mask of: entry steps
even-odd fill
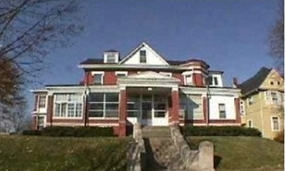
[[[156,138],[160,137],[165,138],[169,138],[171,137],[170,130],[168,126],[143,126],[142,128],[142,132],[143,138]]]

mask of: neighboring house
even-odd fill
[[[34,129],[39,129],[48,126],[112,126],[116,134],[120,136],[125,136],[127,128],[138,122],[143,125],[152,126],[166,126],[172,124],[186,125],[187,124],[204,126],[207,125],[241,125],[240,118],[239,94],[240,90],[236,88],[228,87],[223,87],[222,71],[209,70],[209,65],[202,60],[192,59],[184,61],[179,61],[167,60],[159,54],[151,47],[144,42],[135,48],[125,57],[120,59],[119,52],[112,50],[104,52],[102,59],[87,59],[79,64],[79,68],[84,69],[84,77],[80,84],[68,85],[46,85],[44,89],[32,90],[35,95],[35,108],[33,112],[33,119]],[[205,82],[209,82],[209,87]]]
[[[279,131],[283,130],[284,126],[283,122],[284,122],[283,100],[284,92],[284,80],[279,74],[276,70],[262,67],[255,75],[244,82],[240,84],[237,84],[237,87],[241,89],[241,115],[243,125],[259,129],[261,132],[263,137],[273,139]]]

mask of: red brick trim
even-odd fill
[[[119,136],[122,137],[126,136],[126,111],[127,107],[126,109],[127,103],[127,95],[126,90],[121,90],[120,92],[120,96],[119,113]]]
[[[103,84],[106,85],[116,85],[117,79],[114,71],[106,71],[104,74],[104,80]]]
[[[47,111],[47,117],[46,122],[51,124],[49,126],[53,125],[52,124],[52,122],[53,118],[52,120],[53,114],[53,96],[48,96]]]
[[[172,114],[171,115],[170,123],[177,124],[179,123],[179,93],[176,89],[175,91],[172,91],[171,96],[171,102],[172,106],[171,111]]]

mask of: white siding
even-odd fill
[[[137,64],[135,65],[141,64],[140,61],[140,50],[145,50],[146,52],[146,63],[142,63],[142,65],[167,65],[167,64],[163,58],[159,56],[156,52],[150,49],[149,47],[145,46],[136,51],[129,59],[128,59],[123,63],[126,64]]]
[[[211,95],[210,102],[210,119],[220,119],[219,114],[219,104],[225,104],[226,112],[226,118],[224,119],[236,119],[236,113],[234,100],[234,96],[230,96],[216,95]]]

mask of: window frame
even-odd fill
[[[247,122],[247,127],[249,128],[253,128],[253,123],[252,119],[248,119]],[[252,124],[249,124],[250,123]]]
[[[92,72],[93,79],[92,84],[94,85],[103,85],[104,83],[104,72],[102,71],[98,72]],[[95,75],[101,75],[101,79],[100,84],[99,83],[95,83]]]
[[[219,117],[219,119],[226,119],[227,118],[226,107],[225,103],[218,103]],[[221,115],[222,113],[220,112],[224,112],[224,117],[220,117],[223,115]],[[221,110],[221,106],[225,107],[224,108],[224,110]]]
[[[128,73],[127,71],[116,71],[115,74],[117,78],[121,77],[117,75],[123,75],[123,73],[125,77],[126,75],[127,77]]]
[[[142,63],[147,63],[147,59],[146,56],[147,58],[146,51],[147,50],[140,50],[139,53],[139,62]],[[142,55],[142,52],[144,52],[144,55]]]
[[[185,74],[184,77],[184,81],[185,85],[190,85],[194,85],[193,78],[193,74]],[[189,83],[188,81],[187,83],[187,76],[190,76],[191,79],[190,84]]]
[[[39,95],[38,98],[38,108],[46,108],[47,102],[47,96],[45,95]],[[41,104],[41,98],[42,98],[45,100],[43,101],[42,102],[44,102],[44,104],[45,105],[41,106],[43,104]]]
[[[280,122],[281,124],[280,119],[280,117],[278,116],[271,116],[271,131],[276,132],[281,130],[280,127],[281,127]],[[274,129],[274,118],[277,118],[278,129],[276,129],[278,130]]]
[[[103,94],[103,101],[90,101],[89,100],[88,105],[93,104],[102,104],[103,106],[102,110],[96,109],[90,109],[90,107],[88,107],[88,115],[89,119],[117,119],[119,118],[120,96],[118,92],[99,92],[95,93],[92,94]],[[117,113],[117,117],[106,117],[106,113],[107,113],[106,111],[113,111],[109,109],[107,110],[106,107],[109,104],[116,104],[118,106]],[[117,102],[113,101],[108,101],[107,103],[106,98],[106,94],[117,94],[118,98],[118,101]],[[90,116],[89,115],[90,110],[91,112],[94,111],[101,111],[103,112],[103,116],[102,117]]]
[[[83,116],[83,95],[80,93],[56,93],[58,94],[54,94],[53,107],[53,118],[58,119],[81,119]],[[57,100],[57,95],[65,95],[67,96],[67,100]],[[73,116],[69,116],[69,105],[71,104],[74,106],[73,109]],[[77,95],[78,101],[74,100],[69,100],[71,95]],[[59,105],[59,113],[57,113],[57,105]],[[64,109],[65,109],[65,113],[63,116],[62,111]],[[80,112],[79,116],[76,115],[78,111],[80,111]],[[81,107],[79,108],[80,110],[78,110],[78,105],[79,103]],[[62,104],[67,105],[63,108],[62,106],[64,105]],[[79,99],[81,100],[78,100]]]
[[[106,59],[105,63],[116,63],[116,54],[112,53],[107,53],[106,55]],[[110,58],[114,57],[112,58],[114,58],[113,61],[110,62],[109,59]]]

